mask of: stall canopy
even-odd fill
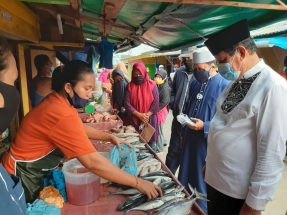
[[[266,48],[276,46],[285,50],[287,50],[287,37],[275,37],[273,38],[268,38],[260,39],[256,39],[256,43],[259,48]]]
[[[38,14],[40,22],[42,40],[49,41],[59,41],[80,42],[86,40],[97,42],[101,41],[101,36],[106,36],[111,43],[118,44],[118,48],[127,45],[137,46],[141,43],[147,44],[161,50],[178,50],[190,45],[200,44],[206,38],[210,35],[244,18],[248,19],[251,30],[256,30],[287,19],[286,7],[275,0],[248,0],[232,1],[182,0],[49,0],[22,0],[28,7]],[[62,20],[64,33],[61,36],[57,28],[57,15],[60,14]],[[287,29],[282,29],[279,34],[284,34]],[[282,2],[287,4],[287,0],[282,0]],[[273,36],[269,34],[268,37]]]

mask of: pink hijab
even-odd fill
[[[100,74],[99,79],[99,81],[102,81],[102,83],[110,83],[110,80],[108,78],[109,73],[112,72],[112,69],[106,69]]]

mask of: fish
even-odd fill
[[[174,199],[174,197],[168,201],[166,201],[163,205],[156,209],[155,210],[154,212],[156,212],[164,209],[168,207],[172,204],[182,200],[185,198],[183,197],[175,197]]]
[[[153,181],[158,178],[161,178],[161,182],[165,182],[172,181],[172,178],[164,176],[152,176],[148,177],[139,177],[142,178],[144,180]]]
[[[163,171],[154,171],[156,172],[152,172],[148,173],[142,177],[156,176],[168,176],[169,177],[170,176],[167,172]]]
[[[141,193],[137,195],[132,198],[129,199],[118,206],[117,210],[120,211],[128,210],[132,208],[136,207],[142,204],[148,200],[146,199],[148,199],[146,195],[142,193]]]
[[[119,138],[136,137],[140,136],[139,135],[138,133],[113,133],[113,135]]]
[[[181,198],[185,197],[186,194],[182,192],[179,192],[175,193],[170,193],[157,198],[157,199],[164,200],[162,201],[166,202],[174,198],[179,197],[183,197]]]
[[[110,192],[109,196],[110,195],[121,195],[119,194],[124,195],[134,195],[139,193],[141,192],[136,189],[132,188],[133,189],[123,190],[125,191]]]
[[[147,164],[142,170],[139,175],[142,176],[146,174],[147,172],[148,174],[149,167]]]
[[[119,183],[109,182],[107,186],[107,187],[111,187],[111,186],[119,188],[123,190],[131,189],[132,187],[124,185],[118,184]]]
[[[163,190],[165,190],[173,187],[177,184],[173,181],[169,181],[171,182],[164,182],[159,185],[159,187]]]
[[[188,215],[194,202],[198,199],[205,200],[203,201],[208,201],[207,199],[202,196],[204,195],[197,192],[197,191],[190,186],[190,184],[189,183],[189,187],[192,192],[192,196],[191,194],[187,199],[187,201],[176,203],[169,206],[157,212],[156,215]],[[191,198],[194,196],[195,194],[195,198]]]
[[[158,186],[161,182],[161,178],[158,178],[154,181],[153,182],[154,184]]]
[[[164,201],[160,200],[153,200],[155,201],[146,202],[138,206],[128,210],[125,213],[125,215],[131,211],[136,210],[146,211],[154,209],[159,207],[164,204]]]
[[[147,153],[143,153],[145,154],[139,154],[137,157],[137,161],[139,161],[145,159],[149,159],[154,157],[154,155]]]
[[[182,186],[178,185],[177,187],[173,187],[165,190],[163,192],[165,196],[165,194],[174,193],[181,192],[184,188],[184,186]]]

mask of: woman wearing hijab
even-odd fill
[[[129,82],[129,81],[125,76],[122,70],[118,69],[115,69],[112,73],[113,84],[112,91],[112,98],[113,108],[118,110],[119,111],[119,115],[122,120],[124,125],[128,125],[128,122],[127,115],[123,109],[124,107],[124,99],[125,91],[126,87]]]
[[[123,64],[122,62],[118,64],[116,68],[116,69],[120,69],[123,73],[126,78],[128,78],[128,72],[126,67],[124,63]]]
[[[131,82],[127,86],[125,96],[125,106],[126,110],[130,117],[130,124],[134,126],[138,131],[141,124],[148,123],[155,128],[155,132],[151,138],[149,144],[155,152],[156,150],[156,142],[158,139],[158,122],[157,115],[159,104],[159,99],[158,90],[154,81],[149,78],[147,73],[146,68],[143,62],[139,62],[135,64],[134,63],[132,73],[132,78]]]
[[[109,73],[113,70],[109,69],[105,69],[100,75],[98,80],[101,81],[103,82],[101,83],[110,83],[110,80],[108,79]]]
[[[170,101],[170,92],[167,77],[167,72],[164,70],[160,70],[156,73],[155,77],[155,81],[158,87],[159,95],[159,110],[157,114],[158,118],[159,130],[159,135],[158,140],[156,146],[157,146],[157,150],[159,153],[163,152],[163,147],[166,142],[166,140],[163,133],[163,126],[166,120],[168,113],[168,105]]]

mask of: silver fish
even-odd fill
[[[175,187],[174,187],[164,190],[164,195],[170,193],[174,193],[181,192],[184,188],[184,186],[177,185],[179,186]]]
[[[157,178],[157,179],[153,181],[154,184],[158,186],[161,182],[161,178]]]
[[[209,201],[207,199],[202,196],[204,195],[199,193],[189,185],[190,190],[192,191],[192,195],[189,196],[187,200],[188,201],[176,203],[169,206],[157,212],[156,215],[188,215],[194,202],[198,199],[201,199],[205,201]],[[194,196],[195,194],[195,198],[191,198]]]
[[[134,208],[130,209],[125,212],[125,215],[129,212],[135,210],[147,211],[150,210],[157,208],[164,204],[164,201],[160,200],[156,200],[148,202],[141,204],[141,205]]]
[[[158,176],[164,176],[169,177],[170,176],[167,172],[163,171],[158,171],[154,172],[151,172],[143,176],[143,177]]]
[[[182,200],[185,198],[183,197],[177,197],[173,198],[166,202],[161,206],[154,211],[155,212],[162,210],[168,207],[172,204]]]
[[[143,176],[144,177],[140,177],[145,180],[152,181],[158,178],[162,178],[161,179],[162,184],[163,182],[167,182],[172,181],[172,178],[164,176],[151,176],[147,177]]]
[[[131,188],[133,189],[130,189],[122,191],[114,192],[110,192],[110,195],[120,195],[118,194],[125,195],[134,195],[140,193],[137,189]]]
[[[156,199],[164,200],[162,201],[166,202],[174,198],[181,197],[181,198],[185,197],[186,194],[182,192],[179,192],[175,193],[170,193]]]

